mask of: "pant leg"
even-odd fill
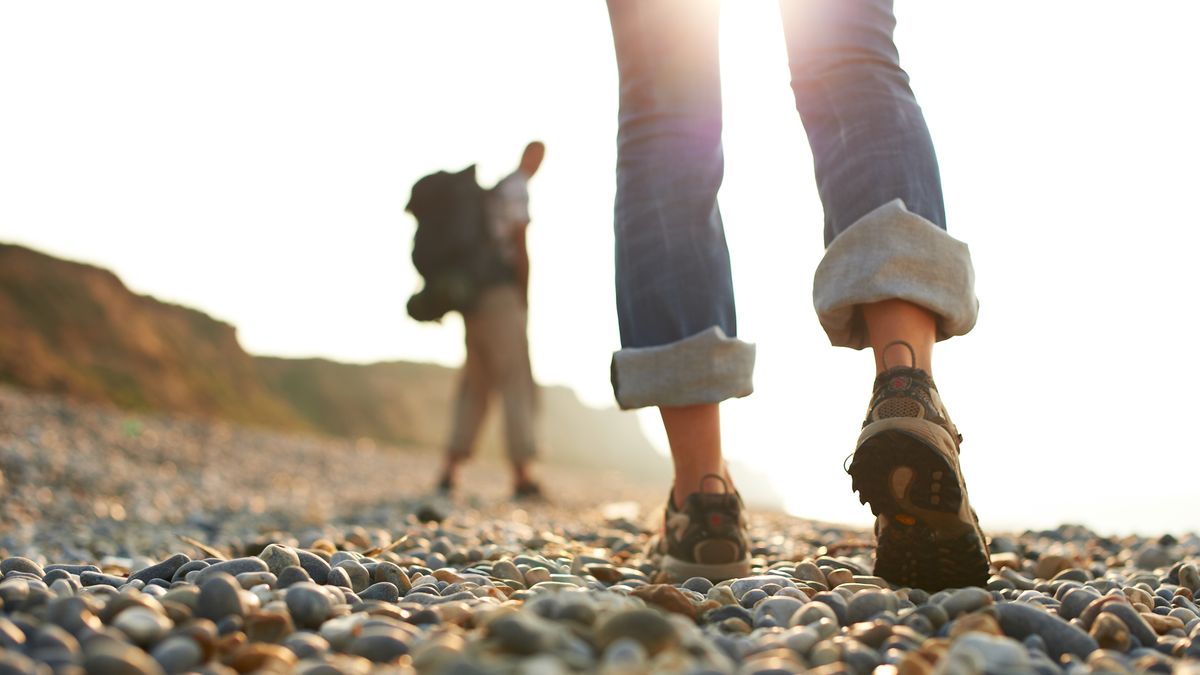
[[[518,464],[528,462],[535,456],[537,448],[535,425],[536,404],[536,389],[532,376],[527,334],[527,311],[521,292],[515,285],[507,284],[485,289],[471,313],[479,340],[479,352],[483,354],[484,376],[490,387],[499,394],[502,407],[506,447],[510,461]]]
[[[822,324],[834,344],[862,348],[868,342],[857,306],[895,297],[926,307],[939,317],[939,339],[965,333],[974,327],[978,306],[973,289],[974,275],[967,246],[947,235],[939,169],[928,127],[903,71],[893,39],[895,19],[891,0],[781,0],[795,100],[812,148],[818,190],[824,207],[826,254],[815,276],[814,301]]]
[[[510,460],[515,464],[522,464],[530,461],[537,455],[536,424],[536,386],[532,376],[527,334],[527,312],[524,304],[518,303],[511,327],[513,342],[508,346],[511,368],[498,382],[503,400],[507,450]]]
[[[461,370],[455,403],[450,439],[447,448],[448,456],[462,460],[469,458],[473,452],[490,403],[492,386],[488,363],[490,356],[486,338],[487,331],[485,317],[474,311],[464,315],[466,358]]]
[[[754,347],[737,340],[736,317],[729,256],[717,200],[723,172],[718,44],[719,4],[714,0],[608,0],[620,81],[616,202],[615,206],[616,294],[622,349],[613,357],[613,389],[622,408],[714,402],[751,393]]]

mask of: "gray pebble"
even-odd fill
[[[379,600],[393,603],[398,601],[400,596],[399,590],[394,584],[385,581],[373,584],[361,592],[360,597],[365,600]]]
[[[238,583],[242,588],[247,590],[256,586],[264,584],[273,587],[277,584],[277,579],[276,575],[270,572],[263,572],[247,572],[236,575],[236,579]]]
[[[313,580],[322,579],[326,579],[332,566],[325,559],[312,552],[302,549],[294,549],[300,561],[300,565],[309,575]]]
[[[333,610],[333,603],[329,596],[316,584],[309,582],[299,582],[289,587],[286,591],[285,601],[293,621],[299,628],[318,629],[325,620],[329,618]]]
[[[139,580],[145,583],[155,579],[160,579],[169,581],[173,579],[176,572],[184,565],[192,561],[189,556],[182,554],[176,554],[160,562],[144,568],[130,575],[129,580]]]
[[[1060,659],[1065,654],[1073,654],[1083,659],[1098,647],[1096,641],[1080,628],[1035,606],[1019,603],[1001,603],[995,606],[1001,627],[1005,634],[1016,639],[1023,639],[1031,634],[1039,634],[1046,643],[1047,651],[1053,658]]]
[[[772,584],[787,587],[795,587],[795,583],[788,579],[775,575],[760,575],[737,579],[729,584],[731,591],[739,598],[751,590],[757,589],[761,589],[763,585]]]
[[[326,639],[315,633],[302,631],[291,634],[284,640],[283,645],[294,653],[298,658],[303,659],[318,657],[330,651],[330,645]]]
[[[218,575],[225,574],[234,577],[240,574],[250,572],[265,572],[269,571],[267,564],[260,558],[251,556],[219,562],[196,572],[189,580],[196,585],[203,587],[208,580]]]
[[[354,560],[345,560],[335,563],[334,567],[342,569],[346,572],[350,582],[350,588],[357,593],[366,589],[371,583],[371,576],[367,569],[361,564]]]
[[[80,582],[82,586],[87,587],[102,585],[109,586],[113,588],[119,588],[127,583],[127,579],[118,576],[96,572],[86,571],[80,574]]]
[[[154,647],[150,654],[166,672],[172,675],[189,671],[202,663],[204,659],[203,649],[192,638],[183,636],[174,636],[166,639]]]
[[[373,582],[386,582],[391,583],[396,586],[401,593],[407,592],[412,586],[409,577],[400,566],[388,561],[384,561],[377,564],[373,572]]]
[[[74,654],[79,652],[81,648],[77,639],[63,628],[51,623],[47,623],[40,626],[30,642],[30,648],[34,651],[42,651],[53,650],[62,651]]]
[[[171,578],[172,582],[184,581],[189,573],[205,569],[211,564],[202,560],[193,560],[184,564],[178,568]]]
[[[33,575],[41,579],[45,574],[45,570],[36,562],[27,558],[17,556],[13,556],[0,561],[0,573],[6,576],[13,572],[21,572]]]
[[[300,582],[312,582],[312,579],[304,568],[297,566],[284,568],[279,575],[275,587],[279,589],[284,589]]]
[[[881,590],[877,591],[867,590],[856,593],[850,600],[847,607],[847,620],[850,624],[869,620],[881,612],[889,611],[895,613],[898,609],[898,599],[893,593]]]
[[[847,625],[848,621],[848,604],[845,598],[841,594],[829,591],[824,591],[816,593],[810,600],[821,603],[828,605],[833,611],[837,617],[837,623],[841,625]]]
[[[1101,596],[1099,592],[1087,587],[1069,590],[1063,597],[1058,613],[1063,618],[1069,620],[1079,617],[1085,608]]]
[[[85,571],[101,572],[100,568],[92,564],[81,564],[77,565],[65,564],[51,564],[44,567],[47,573],[58,570],[64,571],[74,575],[78,575]]]
[[[993,604],[993,599],[990,593],[983,589],[975,587],[968,587],[954,591],[941,605],[951,619],[955,618],[961,614],[973,612]]]
[[[268,571],[278,576],[281,574],[282,570],[290,566],[301,566],[300,558],[296,551],[288,547],[274,543],[269,545],[261,552],[257,555],[267,566]]]
[[[218,621],[230,615],[243,616],[246,610],[241,594],[241,588],[234,577],[225,572],[217,571],[207,576],[200,589],[195,612],[196,616],[214,621]]]
[[[757,625],[765,617],[772,618],[777,626],[788,626],[792,617],[805,605],[798,599],[786,597],[771,597],[755,605],[753,617]]]
[[[368,659],[376,663],[389,663],[408,653],[409,649],[409,636],[402,631],[383,627],[378,627],[373,629],[366,629],[350,643],[348,652]]]
[[[84,656],[83,666],[89,675],[162,675],[164,671],[157,661],[144,651],[133,646],[108,643],[88,647]]]
[[[149,608],[140,606],[133,606],[120,612],[110,624],[114,627],[119,629],[128,636],[131,642],[142,647],[153,644],[167,634],[173,626],[171,621],[161,614]]]
[[[325,585],[335,586],[349,589],[352,588],[352,582],[349,573],[345,568],[339,567],[333,567],[326,576]]]

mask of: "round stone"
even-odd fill
[[[146,607],[136,606],[124,610],[117,615],[112,624],[128,636],[131,642],[143,647],[155,643],[169,632],[173,626],[172,622],[165,616]]]
[[[227,573],[218,571],[209,575],[200,587],[200,592],[196,604],[195,615],[215,622],[231,615],[240,617],[245,614],[246,609],[244,605],[240,586],[234,577]]]
[[[183,673],[191,670],[202,663],[204,659],[203,649],[192,638],[183,636],[168,637],[151,650],[151,655],[166,672],[170,674]]]
[[[680,644],[680,639],[674,628],[664,615],[657,611],[649,609],[635,609],[616,612],[602,621],[596,632],[598,645],[603,649],[617,640],[623,638],[629,638],[638,641],[652,656]]]
[[[299,627],[311,629],[318,629],[330,616],[333,610],[333,603],[330,597],[318,586],[310,582],[299,582],[287,588],[285,598],[287,607],[294,623]]]
[[[0,563],[0,574],[6,576],[14,572],[26,573],[42,578],[46,573],[42,566],[34,561],[27,558],[16,556],[3,559]]]
[[[301,563],[299,555],[290,547],[272,543],[265,548],[257,555],[267,566],[267,570],[276,576],[280,575],[285,568],[292,567],[300,567]]]

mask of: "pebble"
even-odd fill
[[[694,604],[683,595],[679,588],[668,584],[656,584],[640,587],[634,590],[630,595],[643,599],[647,604],[656,606],[666,611],[683,615],[691,619],[695,617],[696,610]]]
[[[1048,651],[1052,657],[1059,660],[1065,653],[1084,658],[1098,647],[1095,640],[1079,627],[1032,605],[1014,602],[997,604],[995,608],[998,615],[1001,627],[1005,634],[1016,639],[1023,639],[1031,634],[1037,634],[1045,641]]]
[[[245,557],[214,563],[190,576],[189,581],[202,588],[207,580],[223,574],[234,577],[240,574],[252,572],[268,572],[269,568],[265,562],[257,557]]]
[[[990,593],[980,588],[972,588],[968,587],[955,591],[940,604],[946,612],[948,617],[952,619],[962,614],[973,612],[993,604],[993,599]]]
[[[375,663],[389,663],[410,652],[410,648],[408,635],[402,631],[381,627],[374,630],[365,630],[350,642],[349,653],[366,658]]]
[[[289,567],[301,567],[300,556],[290,547],[272,543],[263,549],[258,556],[266,565],[269,572],[277,576],[281,574],[283,570]]]
[[[300,562],[300,566],[307,572],[312,579],[326,579],[332,566],[323,558],[312,552],[298,548],[295,552]]]
[[[87,649],[83,661],[83,667],[89,675],[159,675],[165,672],[157,661],[144,651],[133,646],[108,643],[103,643]]]
[[[151,655],[166,673],[172,674],[188,672],[202,663],[204,659],[203,649],[191,637],[177,636],[164,640],[153,648]]]
[[[366,587],[371,585],[371,573],[357,561],[353,560],[344,560],[336,564],[334,569],[341,569],[346,575],[350,582],[350,588],[356,593],[366,590]]]
[[[1123,622],[1133,636],[1144,646],[1153,646],[1157,641],[1157,635],[1153,629],[1147,622],[1144,617],[1128,604],[1113,602],[1104,606],[1102,612],[1116,616]]]
[[[797,599],[788,597],[770,597],[755,605],[753,616],[756,626],[765,618],[769,618],[778,626],[788,626],[793,616],[806,604]]]
[[[650,655],[655,655],[679,644],[679,637],[674,627],[662,613],[649,609],[633,609],[614,613],[602,622],[597,631],[598,645],[603,649],[620,638],[630,638],[640,643]]]
[[[3,559],[0,563],[0,574],[6,577],[15,572],[31,574],[39,578],[43,577],[46,573],[42,566],[30,559],[18,556],[14,556]]]
[[[1103,613],[1093,621],[1089,634],[1095,639],[1100,649],[1111,649],[1123,653],[1129,649],[1131,642],[1129,629],[1122,620],[1113,614]]]
[[[125,633],[134,644],[145,647],[156,642],[164,636],[173,628],[172,622],[166,617],[159,613],[144,607],[132,607],[119,613],[111,624]]]
[[[885,611],[894,612],[898,609],[898,601],[895,595],[890,591],[868,589],[856,593],[847,605],[846,614],[846,620],[850,623],[856,623],[869,620],[878,614]]]
[[[333,611],[333,601],[321,587],[311,582],[299,582],[289,587],[286,592],[286,605],[295,624],[301,628],[318,629],[330,617]]]
[[[147,583],[156,579],[171,581],[178,570],[187,563],[191,562],[191,558],[184,554],[176,554],[156,564],[143,568],[129,576],[129,581],[137,580]]]
[[[391,603],[397,602],[400,596],[400,592],[396,585],[390,582],[382,581],[371,585],[362,591],[360,597],[365,600],[378,600]]]
[[[246,610],[241,593],[241,588],[234,577],[224,572],[217,572],[208,576],[200,587],[200,591],[196,603],[196,616],[214,621],[218,621],[230,615],[243,616]]]

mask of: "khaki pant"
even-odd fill
[[[499,392],[502,401],[508,455],[513,463],[524,463],[534,456],[536,449],[534,426],[536,387],[532,378],[526,329],[527,323],[527,309],[516,285],[507,284],[484,290],[475,309],[464,315],[466,355],[456,399],[453,426],[448,451],[450,456],[461,459],[471,456],[494,391]]]

